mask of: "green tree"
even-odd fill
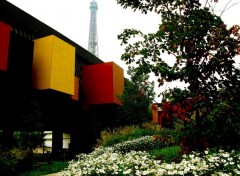
[[[200,146],[205,147],[211,145],[239,145],[240,137],[240,121],[237,117],[240,111],[239,82],[239,70],[236,66],[234,58],[240,54],[240,27],[235,25],[228,29],[226,25],[222,20],[220,16],[215,15],[211,6],[207,6],[210,1],[188,0],[173,0],[145,1],[137,0],[133,1],[117,0],[118,3],[125,8],[130,7],[135,10],[140,10],[144,13],[150,12],[157,12],[161,17],[161,22],[156,33],[143,34],[141,31],[133,29],[126,29],[118,37],[122,45],[126,45],[124,54],[122,54],[122,60],[129,64],[137,64],[138,74],[148,74],[154,72],[161,87],[165,82],[182,81],[188,85],[186,90],[172,89],[163,93],[163,101],[172,107],[164,108],[169,117],[181,118],[184,122],[184,126],[182,136],[183,146],[187,146],[187,150]],[[166,60],[167,55],[171,55],[175,57],[175,63],[171,66]],[[130,39],[137,36],[143,38],[135,43],[130,43]],[[203,5],[199,2],[205,2]]]
[[[137,124],[151,120],[150,119],[148,113],[148,107],[153,101],[155,96],[154,89],[154,83],[149,81],[149,75],[139,75],[138,73],[138,69],[129,66],[128,70],[128,74],[130,77],[130,79],[125,79],[123,94],[119,97],[123,105],[119,107],[119,116],[117,120],[116,124],[121,125]]]

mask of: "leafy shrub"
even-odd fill
[[[15,171],[14,167],[15,168],[16,168],[17,162],[15,159],[10,158],[6,156],[1,156],[0,159],[0,175],[9,176],[10,176],[14,175]]]
[[[149,105],[154,99],[155,94],[154,89],[154,82],[149,82],[149,75],[139,75],[138,70],[133,67],[128,67],[128,75],[130,75],[130,81],[129,79],[125,79],[124,87],[122,95],[118,97],[122,103],[124,105],[118,107],[118,115],[114,118],[114,122],[117,126],[120,125],[140,124],[144,122],[148,122],[152,119],[149,118],[148,111],[148,107]]]
[[[43,145],[44,141],[43,136],[44,138],[44,133],[40,131],[31,131],[33,132],[25,131],[15,131],[14,134],[14,138],[16,147],[19,148],[27,148],[36,149],[38,145],[39,146]]]
[[[160,129],[160,126],[152,123],[144,123],[140,125],[130,125],[113,129],[114,130],[108,129],[106,129],[101,132],[100,137],[101,138],[97,139],[97,143],[95,146],[95,147],[102,146],[111,146],[118,143],[126,141],[126,140],[138,138],[143,136],[152,135],[160,135],[163,130]]]
[[[173,138],[171,139],[175,142],[171,142],[169,143],[171,146],[171,143],[175,144],[179,144],[180,143],[180,139],[178,138],[180,138],[179,131],[177,130],[172,130],[164,128],[162,128],[161,135],[159,135],[163,138]]]
[[[126,126],[113,129],[114,130],[109,129],[109,128],[102,131],[101,131],[99,140],[98,138],[97,141],[97,143],[95,147],[102,146],[109,146],[115,144],[113,143],[118,143],[122,141],[125,141],[127,137],[128,136],[132,133],[134,129],[138,128],[138,126],[134,125],[128,125],[130,126]]]
[[[1,152],[0,155],[0,175],[9,176],[15,175],[17,172],[24,171],[32,168],[33,163],[32,158],[32,152],[31,150],[23,149],[25,150],[15,148],[8,151]]]

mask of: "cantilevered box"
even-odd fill
[[[74,95],[71,96],[71,99],[75,100],[79,100],[79,78],[77,77],[75,77],[74,86]]]
[[[108,63],[95,64],[93,65],[83,66],[82,73],[82,85],[83,95],[87,104],[116,104],[121,105],[121,103],[118,97],[118,96],[122,95],[124,83],[124,76],[123,69],[113,62],[106,62]]]
[[[33,68],[33,87],[42,90],[47,89],[51,89],[59,91],[70,95],[74,95],[75,63],[75,47],[72,46],[64,41],[53,35],[34,40]]]
[[[5,71],[7,71],[8,57],[9,50],[10,34],[11,30],[11,26],[8,25],[0,21],[0,70]]]
[[[154,105],[153,103],[151,108],[152,114],[152,122],[156,124],[160,123],[159,122],[158,113],[158,104],[154,103]]]

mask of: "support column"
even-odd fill
[[[63,132],[59,130],[53,130],[52,133],[52,157],[53,155],[54,159],[58,159],[60,156],[62,151],[63,141]]]

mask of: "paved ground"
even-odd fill
[[[59,173],[52,173],[54,174],[43,175],[46,176],[59,176]]]

